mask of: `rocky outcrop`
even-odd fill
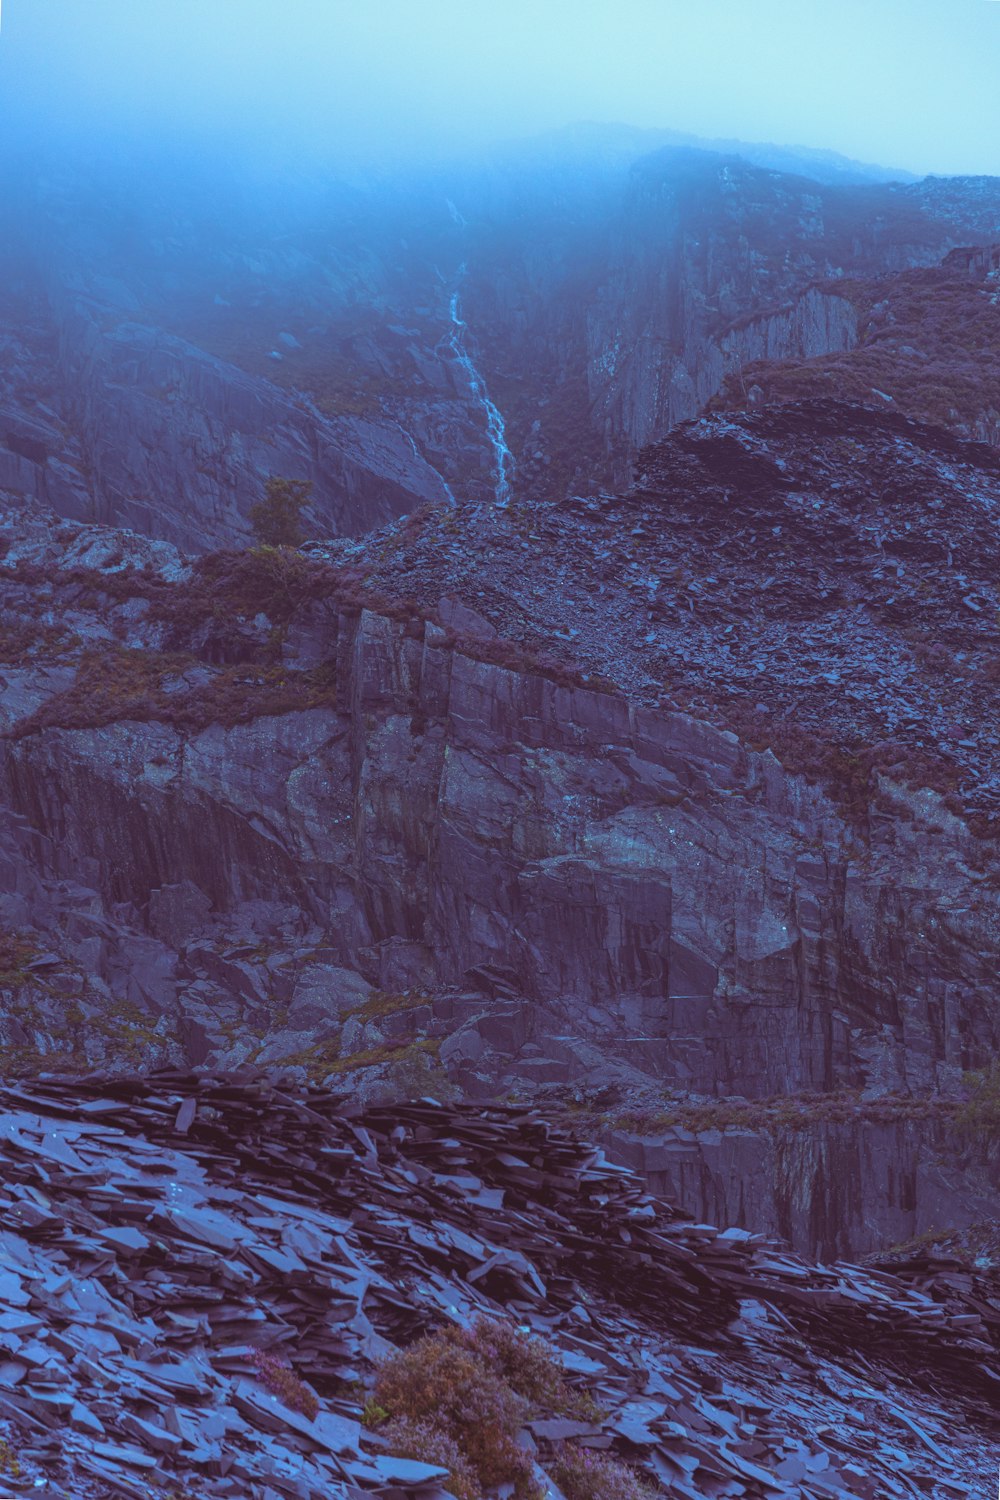
[[[168,545],[16,511],[8,515],[0,696],[10,959],[1,964],[3,1041],[20,1068],[150,1061],[287,1064],[299,1080],[351,1078],[373,1088],[399,1065],[418,1094],[456,1084],[477,1098],[515,1089],[759,1097],[854,1090],[870,1097],[956,1095],[966,1070],[987,1066],[997,1051],[994,801],[996,557],[981,521],[998,503],[997,457],[938,429],[831,403],[806,404],[690,425],[647,454],[631,493],[517,509],[435,508],[363,544],[330,544],[304,554],[220,554],[188,567]],[[782,1198],[777,1164],[744,1196],[742,1211],[814,1245],[870,1244],[877,1230],[828,1184],[849,1146],[831,1135],[800,1168],[814,1183]],[[870,1182],[918,1172],[923,1148],[888,1144]],[[947,1199],[938,1181],[923,1204],[880,1221],[894,1240]],[[715,1162],[697,1191],[724,1216],[738,1212]],[[933,649],[913,633],[916,607],[933,626]]]
[[[758,360],[779,361],[810,358],[851,350],[858,341],[857,315],[847,299],[811,288],[784,308],[740,321],[718,337],[706,336],[703,330],[615,339],[621,355],[601,354],[591,381],[591,392],[604,414],[608,439],[619,455],[615,474],[622,479],[636,449],[676,425],[697,416],[722,387],[727,376],[739,377],[744,366]]]
[[[744,409],[820,396],[892,411],[943,427],[964,438],[996,446],[1000,443],[1000,419],[995,398],[1000,372],[1000,338],[993,310],[1000,298],[996,245],[954,249],[939,265],[866,279],[838,280],[810,290],[819,299],[829,298],[844,307],[850,323],[842,340],[816,329],[802,341],[773,338],[750,338],[742,352],[737,341],[734,363],[708,409]],[[732,330],[738,340],[754,323],[746,319]]]
[[[328,608],[311,625],[337,684],[339,704],[190,733],[167,722],[117,722],[93,729],[43,729],[7,741],[2,770],[5,801],[38,835],[36,867],[51,880],[86,877],[110,912],[126,907],[153,924],[169,891],[193,893],[173,916],[172,940],[184,951],[210,910],[232,918],[257,906],[272,927],[295,913],[299,933],[318,928],[332,960],[387,988],[464,986],[483,968],[500,973],[524,1003],[547,1006],[571,1035],[600,1046],[582,1049],[565,1076],[584,1080],[607,1054],[660,1079],[703,1093],[785,1093],[845,1086],[922,1091],[954,1085],[963,1069],[985,1063],[997,1046],[992,988],[993,915],[965,904],[961,841],[943,832],[931,845],[915,825],[894,826],[854,853],[855,833],[826,793],[725,732],[681,713],[643,709],[620,696],[477,660],[448,644],[432,623],[415,638],[407,626],[366,610],[354,618]],[[266,971],[255,1004],[268,1030],[279,1007]],[[184,984],[173,978],[161,1001],[177,1021],[185,1015]]]
[[[954,227],[937,219],[930,199],[915,210],[913,190],[896,186],[840,189],[750,168],[740,160],[665,153],[637,166],[621,241],[588,319],[588,380],[595,413],[614,461],[616,482],[624,481],[634,452],[675,425],[697,415],[730,374],[755,357],[781,361],[849,350],[857,340],[856,318],[845,300],[805,290],[814,279],[881,272],[935,262],[954,242]],[[785,252],[780,260],[773,255],[773,236],[780,236]],[[1000,225],[1000,201],[994,193],[992,211]],[[785,309],[771,316],[756,311],[771,306]]]
[[[619,198],[604,205],[603,216],[579,215],[583,226],[579,244],[563,245],[547,266],[532,256],[495,265],[474,286],[471,318],[500,372],[518,371],[535,420],[523,437],[522,481],[531,495],[549,491],[555,466],[581,488],[586,475],[617,487],[628,482],[632,461],[643,446],[700,413],[729,376],[754,360],[793,361],[847,352],[858,342],[857,314],[834,289],[839,278],[875,277],[937,263],[951,247],[1000,229],[1000,194],[995,183],[836,185],[752,166],[739,157],[675,149],[653,154],[636,163]],[[553,365],[560,384],[555,398],[550,393]],[[577,388],[582,368],[586,373],[586,392]],[[580,286],[586,289],[585,314],[580,307]]]
[[[414,604],[365,602],[344,572],[303,561],[252,574],[179,570],[175,558],[117,542],[59,544],[44,527],[8,550],[10,642],[2,703],[7,731],[1,772],[6,804],[32,833],[34,870],[49,883],[83,882],[105,914],[163,945],[140,1000],[183,1048],[196,1035],[200,1059],[227,1056],[242,1015],[257,1047],[285,1031],[288,1057],[309,1049],[309,1028],[284,1018],[296,979],[252,953],[255,941],[354,973],[385,991],[505,993],[545,1019],[478,1072],[528,1063],[523,1076],[598,1083],[609,1065],[703,1094],[948,1090],[997,1050],[992,842],[972,835],[965,819],[989,809],[993,724],[989,671],[994,631],[986,605],[995,586],[977,518],[996,490],[994,457],[894,418],[806,407],[687,430],[649,458],[641,487],[623,502],[550,507],[532,544],[506,512],[443,511],[349,556],[375,589],[412,592]],[[912,588],[935,618],[937,650],[961,642],[963,673],[931,655],[915,680],[892,603]],[[664,702],[666,641],[699,674],[724,672],[731,691],[744,673],[755,701]],[[566,610],[577,666],[536,660],[519,629],[556,639]],[[942,712],[962,713],[977,734],[927,755]],[[249,971],[210,964],[202,941],[212,926],[223,951],[250,946]],[[708,547],[695,595],[668,564],[679,543],[691,563]],[[746,589],[758,592],[754,631],[734,641]],[[808,695],[789,641],[811,639]],[[638,531],[654,592],[628,560]],[[803,556],[819,571],[807,602],[800,589]],[[64,646],[45,633],[56,618],[76,633]],[[936,670],[950,674],[950,709],[934,687]],[[906,468],[905,509],[894,503],[900,464]],[[859,712],[872,716],[866,742],[854,739]],[[949,803],[927,783],[948,771]],[[865,568],[868,616],[853,594]],[[492,601],[522,612],[508,625]],[[875,481],[886,499],[870,514]]]
[[[809,359],[832,353],[849,352],[858,341],[857,313],[850,301],[812,287],[789,306],[770,313],[749,318],[731,328],[719,341],[725,374],[738,373],[745,365],[762,360]],[[716,367],[709,376],[717,391],[721,385]],[[708,403],[706,398],[699,402],[699,408]]]
[[[305,397],[289,393],[156,328],[131,320],[118,310],[62,294],[54,314],[59,346],[51,366],[33,372],[46,385],[51,412],[47,421],[27,416],[17,403],[27,377],[21,374],[5,393],[7,411],[0,420],[0,487],[45,502],[69,519],[131,527],[195,551],[251,538],[247,515],[271,473],[306,480],[313,486],[307,523],[322,534],[349,534],[372,529],[422,503],[446,499],[449,487],[396,422],[349,415],[325,416]],[[23,362],[39,364],[25,349]]]

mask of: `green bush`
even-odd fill
[[[309,482],[272,476],[267,480],[264,498],[252,506],[249,513],[249,519],[256,539],[261,545],[273,547],[297,547],[305,540],[301,524],[301,512],[308,502],[312,488]]]

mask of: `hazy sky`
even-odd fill
[[[585,120],[668,127],[700,134],[832,148],[869,161],[923,171],[1000,173],[1000,0],[3,0],[0,36],[0,93],[7,104],[37,122],[136,131],[143,126],[344,154],[463,147]]]

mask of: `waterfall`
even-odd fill
[[[459,293],[456,289],[450,297],[450,327],[447,344],[453,355],[466,374],[471,394],[484,411],[488,436],[495,455],[495,492],[498,505],[507,505],[511,498],[510,480],[514,470],[514,459],[506,443],[504,418],[489,395],[485,380],[477,368],[466,347],[467,325],[461,317],[459,309]]]

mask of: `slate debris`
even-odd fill
[[[996,654],[997,564],[980,517],[996,504],[998,464],[995,450],[902,415],[830,399],[814,399],[747,412],[715,412],[679,426],[638,454],[634,485],[625,493],[533,498],[528,538],[507,510],[469,505],[423,512],[420,524],[397,529],[398,545],[363,543],[360,556],[374,587],[430,604],[443,597],[480,610],[500,637],[548,652],[564,650],[566,663],[610,679],[635,702],[661,699],[769,745],[785,761],[791,724],[804,739],[859,749],[886,740],[903,765],[920,750],[954,781],[965,815],[989,820],[1000,812],[995,689],[981,666]],[[912,655],[914,619],[941,652],[938,662]],[[336,542],[313,554],[337,556]]]
[[[361,1387],[382,1355],[441,1324],[502,1315],[548,1339],[574,1381],[594,1393],[601,1421],[536,1420],[525,1435],[543,1469],[564,1441],[615,1452],[671,1497],[802,1497],[811,1500],[966,1494],[992,1469],[1000,1386],[1000,1287],[952,1262],[917,1256],[893,1269],[810,1265],[775,1242],[700,1225],[644,1191],[638,1178],[530,1109],[420,1103],[357,1110],[347,1099],[266,1076],[166,1072],[139,1077],[44,1078],[0,1088],[0,1428],[22,1461],[22,1476],[2,1483],[69,1496],[347,1497],[362,1492],[432,1500],[447,1482],[440,1469],[386,1452],[384,1441],[361,1425]],[[253,1356],[263,1349],[285,1361],[319,1401],[317,1417],[292,1408],[262,1382]]]

